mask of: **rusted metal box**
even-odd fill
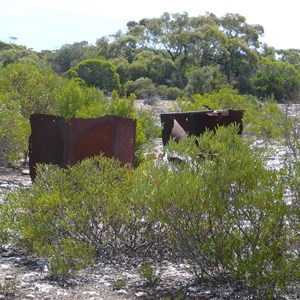
[[[64,168],[67,166],[71,166],[84,159],[102,154],[108,157],[114,157],[118,159],[122,165],[133,165],[135,153],[136,120],[111,115],[93,119],[72,118],[68,123],[61,117],[51,115],[39,114],[34,114],[30,116],[31,131],[31,135],[29,139],[29,159],[30,175],[33,180],[36,176],[36,172],[35,168],[37,163],[48,164],[54,164]]]
[[[199,136],[207,130],[215,130],[219,126],[228,126],[229,124],[236,123],[239,127],[239,134],[241,134],[243,129],[242,116],[243,118],[243,110],[209,110],[205,111],[195,111],[183,112],[163,113],[161,114],[162,136],[163,145],[167,144],[172,137],[176,141],[178,141],[186,135],[191,136],[189,135]]]

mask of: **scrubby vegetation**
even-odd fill
[[[191,18],[185,13],[171,15],[166,13],[160,18],[128,22],[126,33],[118,32],[109,39],[102,36],[94,46],[84,42],[67,45],[56,51],[35,52],[13,44],[0,43],[0,158],[16,166],[27,150],[30,131],[29,116],[34,113],[56,114],[68,120],[74,117],[93,118],[111,114],[137,119],[136,152],[136,164],[134,168],[121,167],[118,161],[101,156],[88,159],[66,169],[51,165],[39,165],[36,179],[30,188],[8,194],[0,208],[0,240],[12,242],[46,259],[52,276],[56,278],[68,278],[100,257],[125,255],[146,257],[154,253],[162,256],[170,251],[187,261],[198,283],[228,284],[241,286],[257,299],[270,299],[278,297],[300,281],[299,249],[300,245],[299,165],[299,119],[288,115],[277,103],[298,102],[300,88],[299,51],[295,49],[283,51],[262,44],[259,40],[263,33],[263,26],[247,24],[244,17],[232,13],[219,18],[212,14]],[[162,98],[174,100],[174,111],[218,109],[244,109],[244,135],[237,135],[237,127],[218,128],[215,133],[206,132],[200,137],[189,137],[176,144],[172,140],[164,150],[180,158],[180,163],[148,160],[145,155],[154,139],[160,136],[160,128],[151,112],[135,110],[134,103],[137,97],[151,104]],[[265,149],[255,147],[254,139],[286,146],[291,154],[278,170],[267,167]],[[145,264],[140,271],[152,287],[157,281],[151,265]]]
[[[30,190],[23,190],[10,194],[1,209],[1,235],[39,255],[46,258],[53,276],[63,278],[70,276],[78,269],[86,266],[94,260],[103,256],[127,254],[149,256],[154,250],[172,249],[186,259],[199,283],[207,282],[237,284],[242,285],[259,298],[271,298],[283,292],[290,284],[299,280],[299,214],[297,186],[295,179],[288,183],[295,197],[293,203],[287,203],[283,197],[287,183],[280,171],[266,169],[262,155],[239,135],[235,126],[221,127],[215,133],[207,132],[195,142],[195,137],[187,138],[178,144],[171,142],[167,150],[182,158],[182,163],[176,164],[149,161],[134,169],[122,168],[116,160],[103,157],[88,159],[66,170],[53,166],[39,166],[37,179]]]

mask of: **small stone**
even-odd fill
[[[138,292],[134,294],[136,295],[134,296],[138,297],[142,297],[148,295],[144,292]]]
[[[1,264],[0,267],[0,269],[7,270],[11,268],[12,267],[8,264]]]
[[[110,273],[111,271],[111,269],[109,268],[101,268],[100,271],[102,273]]]
[[[129,293],[125,290],[121,289],[119,290],[117,290],[116,293],[119,294],[127,295]]]
[[[28,295],[25,295],[25,299],[34,299],[34,295],[30,294],[26,294]]]
[[[84,295],[93,296],[99,296],[99,293],[98,293],[94,291],[86,291],[81,293]]]
[[[20,288],[23,288],[24,289],[29,287],[30,285],[30,284],[22,281],[20,284]]]
[[[106,282],[103,284],[107,287],[110,287],[111,285],[111,283],[107,282]]]
[[[29,169],[25,169],[23,170],[22,170],[21,174],[24,175],[29,175],[30,173]]]

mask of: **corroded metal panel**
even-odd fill
[[[68,164],[73,165],[77,162],[89,157],[95,156],[101,153],[108,157],[115,157],[124,165],[133,165],[135,152],[135,137],[136,121],[122,117],[116,116],[103,116],[105,117],[94,119],[71,119],[70,128],[68,135]]]
[[[187,135],[192,135],[199,136],[207,130],[215,130],[219,126],[227,126],[230,124],[235,123],[239,125],[239,132],[241,135],[243,128],[242,118],[243,116],[243,110],[220,110],[218,111],[208,110],[206,111],[195,111],[183,112],[165,113],[161,114],[162,134],[163,145],[166,145],[171,138],[175,139],[175,141],[179,141],[183,137]]]
[[[35,166],[37,163],[50,164],[54,164],[62,167],[66,167],[66,150],[67,152],[66,141],[67,127],[66,127],[64,119],[60,117],[48,115],[35,114],[30,117],[31,130],[31,134],[29,140],[29,163],[30,173],[32,180],[35,176]]]
[[[33,180],[35,177],[35,167],[37,163],[48,164],[54,164],[64,168],[69,165],[69,167],[84,159],[101,154],[101,153],[108,157],[114,157],[118,159],[122,165],[134,165],[135,147],[136,121],[134,120],[118,116],[105,116],[100,118],[90,119],[86,119],[74,118],[67,122],[62,118],[56,116],[39,114],[35,114],[30,117],[31,131],[31,135],[29,141],[29,153],[30,175]]]

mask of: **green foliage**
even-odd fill
[[[159,95],[160,95],[162,99],[173,100],[177,100],[175,99],[180,98],[184,97],[185,93],[186,92],[182,90],[177,87],[168,87],[164,85],[160,85],[158,89],[159,89]]]
[[[269,97],[273,96],[278,102],[295,101],[299,100],[300,84],[300,74],[298,70],[291,64],[287,62],[277,61],[267,61],[260,64],[253,80],[253,89],[257,96],[262,97]]]
[[[296,125],[294,124],[290,134],[287,138],[287,146],[293,155],[286,158],[285,165],[285,173],[283,174],[286,181],[287,188],[289,192],[289,196],[288,200],[290,213],[290,217],[289,221],[292,229],[292,236],[290,244],[291,252],[298,257],[298,261],[296,267],[298,271],[298,279],[300,276],[300,254],[298,250],[300,245],[299,241],[300,235],[300,176],[300,163],[299,156],[300,158],[299,136],[298,137],[299,129],[299,119],[295,118]]]
[[[120,90],[120,85],[119,76],[114,65],[108,61],[97,59],[87,59],[89,60],[84,60],[79,63],[78,66],[72,68],[66,75],[70,78],[78,77],[82,79],[86,82],[88,86],[93,86],[98,88],[106,92],[110,92],[114,90]]]
[[[248,134],[254,135],[259,138],[262,138],[267,140],[280,141],[282,142],[285,137],[287,131],[291,130],[291,119],[283,112],[275,101],[271,99],[267,99],[265,102],[261,103],[256,102],[252,102],[246,106],[243,121],[245,125],[245,133]]]
[[[143,62],[138,61],[134,61],[133,63],[129,65],[128,70],[130,80],[134,81],[140,79],[138,78],[142,78],[147,77],[148,69],[147,71],[147,66],[142,63]]]
[[[87,248],[87,246],[79,240],[74,239],[72,240],[66,238],[61,240],[57,243],[49,244],[45,244],[37,242],[34,243],[34,248],[37,254],[47,259],[47,263],[49,267],[49,270],[53,279],[64,280],[74,276],[78,271],[92,264],[93,260],[93,247],[91,246]]]
[[[125,85],[124,86],[124,90],[127,95],[134,93],[137,97],[139,99],[149,99],[156,95],[156,88],[151,79],[142,77],[134,81],[127,81]]]
[[[103,93],[99,90],[93,87],[86,87],[78,84],[78,82],[74,80],[65,80],[64,84],[59,95],[57,95],[56,106],[52,113],[62,116],[67,120],[69,120],[74,117],[90,117],[88,118],[104,116],[105,111],[105,97]]]
[[[295,265],[297,258],[289,252],[290,229],[287,224],[288,210],[283,200],[284,185],[280,180],[279,174],[273,170],[267,170],[264,166],[264,160],[237,133],[237,128],[231,126],[227,128],[220,127],[215,134],[208,132],[197,139],[198,147],[195,143],[195,138],[191,137],[177,144],[173,143],[170,152],[175,153],[182,159],[181,163],[173,165],[151,165],[141,180],[144,193],[151,204],[153,214],[162,221],[166,223],[174,242],[182,254],[191,265],[194,274],[200,282],[208,280],[215,282],[240,282],[261,298],[271,298],[276,288],[283,290],[291,278],[296,278],[296,271]]]
[[[128,67],[129,69],[129,63],[126,58],[122,57],[120,57],[116,59],[112,59],[111,62],[116,66],[116,70],[119,75],[120,79],[120,83],[123,85],[128,79],[129,77],[128,73],[129,75]]]
[[[227,81],[225,75],[222,74],[217,67],[209,66],[204,66],[204,67],[191,70],[188,74],[188,82],[186,88],[189,95],[199,94],[203,94],[207,93],[216,92],[227,85]]]
[[[0,224],[1,238],[9,239],[35,253],[47,258],[50,270],[55,277],[66,277],[71,276],[79,269],[92,262],[92,257],[103,255],[113,256],[122,253],[147,251],[162,239],[159,226],[155,224],[153,220],[145,218],[145,213],[148,208],[144,202],[135,198],[135,183],[140,171],[121,167],[119,161],[101,156],[86,160],[65,170],[52,165],[39,165],[36,179],[30,190],[21,190],[8,196],[0,211]]]
[[[33,113],[49,113],[55,105],[55,93],[58,92],[57,87],[60,81],[57,75],[47,68],[41,67],[29,62],[8,64],[7,67],[0,69],[0,113],[1,117],[0,124],[0,133],[1,131],[0,145],[2,156],[6,160],[13,164],[17,162],[27,150],[28,138],[30,133],[29,116]]]
[[[34,113],[48,113],[53,107],[55,103],[56,95],[60,91],[56,89],[59,86],[60,78],[56,75],[48,68],[40,68],[36,65],[29,62],[22,63],[10,64],[6,67],[0,70],[0,93],[5,94],[20,107],[19,109],[22,116],[27,117]]]
[[[129,118],[134,118],[135,116],[135,112],[134,103],[135,97],[128,97],[130,98],[123,97],[119,97],[118,92],[114,91],[111,98],[106,105],[106,114],[118,115]]]
[[[145,160],[145,155],[146,151],[154,145],[154,140],[161,136],[161,129],[152,113],[145,110],[140,110],[142,111],[137,112],[136,117],[137,122],[136,135],[136,165],[138,165]]]
[[[80,63],[82,60],[95,58],[97,55],[97,51],[94,46],[89,45],[85,40],[81,42],[77,42],[72,44],[73,45],[67,44],[63,45],[61,48],[57,50],[53,53],[47,53],[44,58],[50,63],[53,70],[60,75],[63,74]]]
[[[196,94],[192,96],[192,102],[187,99],[183,98],[177,100],[177,103],[180,110],[185,111],[206,110],[210,109],[214,110],[223,109],[245,109],[246,104],[246,100],[243,96],[238,93],[238,91],[230,88],[223,88],[217,91],[210,93],[205,93],[204,95]]]
[[[154,267],[152,267],[150,263],[146,262],[144,262],[140,267],[138,271],[139,271],[139,273],[146,281],[147,286],[152,287],[156,285],[160,280],[160,278],[156,276]]]
[[[127,32],[118,31],[108,37],[102,37],[97,40],[96,46],[83,41],[72,44],[66,44],[56,51],[46,50],[38,53],[12,43],[8,44],[0,43],[0,63],[4,66],[15,62],[32,61],[49,65],[59,75],[65,74],[70,78],[84,78],[88,85],[99,87],[108,93],[114,89],[120,91],[118,81],[112,73],[116,72],[109,66],[98,68],[96,61],[113,63],[116,67],[120,82],[124,85],[128,80],[135,81],[142,77],[151,79],[156,86],[164,85],[184,89],[188,87],[191,93],[198,92],[202,93],[210,91],[214,85],[222,85],[225,77],[227,84],[237,89],[240,93],[247,94],[254,93],[260,96],[269,97],[274,94],[276,100],[282,101],[282,97],[291,99],[298,98],[299,88],[299,77],[295,71],[299,68],[299,54],[296,49],[278,50],[264,44],[260,40],[264,33],[263,27],[258,24],[248,24],[245,17],[238,14],[228,13],[220,17],[210,13],[195,17],[191,17],[185,12],[172,14],[165,12],[162,16],[155,18],[144,18],[137,22],[128,21]],[[189,84],[186,76],[189,69],[199,70],[189,77]],[[79,64],[86,64],[81,66],[82,74],[80,75],[77,69]],[[200,83],[198,90],[196,82]],[[112,77],[106,81],[104,72],[107,78]],[[219,70],[211,72],[214,68]]]
[[[0,150],[1,148],[0,160],[4,162],[9,162],[15,165],[22,157],[27,150],[28,141],[28,137],[30,133],[30,127],[27,118],[23,117],[20,112],[18,104],[11,101],[8,95],[0,94]]]
[[[227,88],[223,88],[216,92],[208,93],[203,95],[197,94],[192,97],[192,101],[185,98],[179,98],[176,102],[177,109],[184,111],[189,111],[206,110],[210,109],[214,110],[227,109],[244,110],[243,118],[244,134],[251,135],[257,137],[257,138],[268,139],[282,140],[286,132],[290,126],[290,121],[285,114],[272,99],[266,99],[265,102],[260,102],[255,99],[255,97],[247,95],[240,95],[237,90]]]

